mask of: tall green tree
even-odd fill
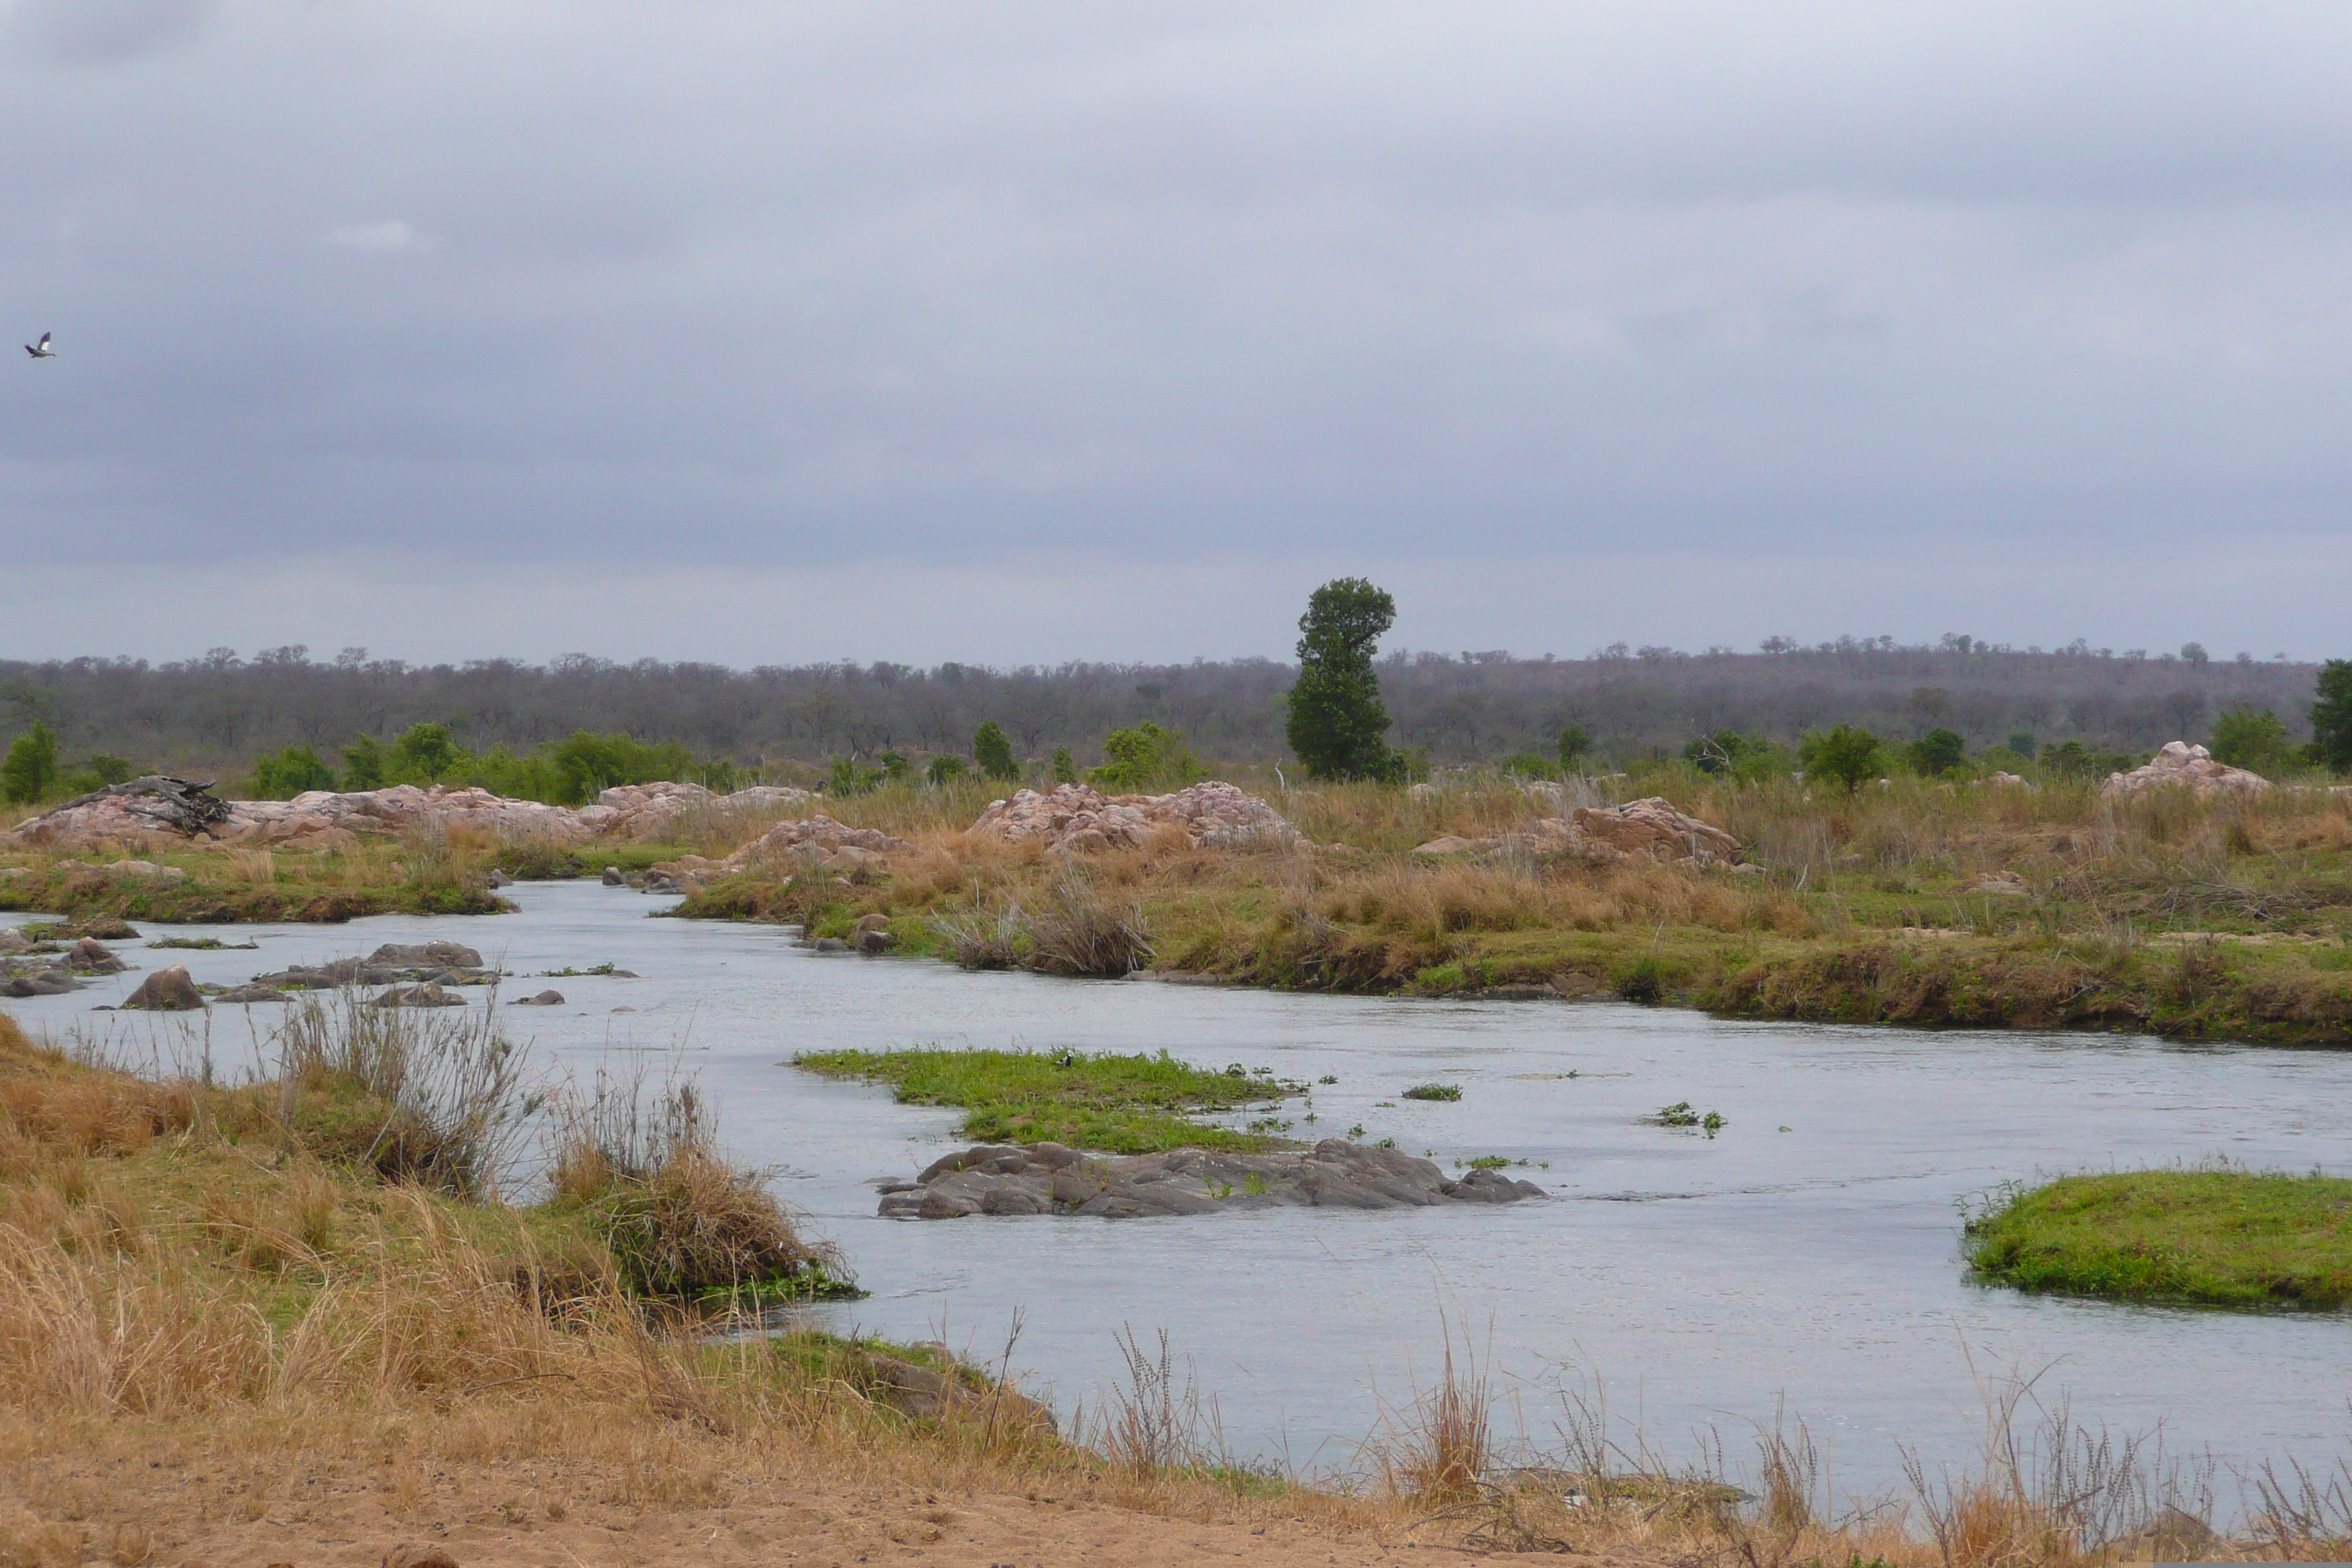
[[[1397,780],[1404,772],[1403,761],[1384,740],[1391,720],[1381,700],[1373,657],[1380,637],[1392,626],[1396,614],[1393,597],[1364,578],[1342,578],[1317,588],[1299,624],[1300,676],[1289,693],[1286,740],[1311,778]]]
[[[2326,660],[2316,679],[2316,700],[2310,715],[2315,735],[2308,750],[2314,761],[2340,773],[2352,771],[2352,658]]]
[[[57,739],[47,724],[36,719],[28,729],[16,737],[0,766],[0,796],[11,803],[28,805],[41,800],[49,791],[57,779],[58,750]]]
[[[1000,723],[992,719],[982,722],[975,732],[972,743],[974,759],[980,773],[985,777],[992,780],[1012,781],[1020,777],[1020,769],[1014,758],[1009,738]]]
[[[1929,731],[1927,734],[1906,748],[1908,758],[1915,770],[1927,776],[1940,776],[1962,765],[1966,760],[1965,739],[1956,731],[1939,727]]]

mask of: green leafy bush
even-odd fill
[[[927,781],[934,786],[942,786],[956,779],[966,775],[970,771],[960,756],[941,755],[931,759],[926,769]]]
[[[1077,783],[1078,775],[1071,751],[1066,744],[1056,747],[1051,761],[1052,782],[1057,785]]]
[[[1009,738],[1000,723],[992,719],[982,722],[974,733],[972,747],[975,763],[983,777],[994,780],[1012,781],[1020,778],[1020,768],[1013,752]]]
[[[2292,754],[2293,747],[2287,728],[2270,709],[2257,710],[2246,703],[2226,707],[2214,722],[2209,745],[2211,755],[2224,763],[2269,775],[2283,770]]]
[[[298,745],[258,758],[255,767],[253,793],[257,799],[287,800],[309,791],[335,789],[337,777],[309,745]]]
[[[1579,770],[1580,763],[1593,751],[1593,740],[1582,725],[1570,724],[1561,731],[1556,746],[1559,761],[1563,773]]]
[[[1087,781],[1098,788],[1117,793],[1138,792],[1154,788],[1179,788],[1199,781],[1205,773],[1180,734],[1146,721],[1132,728],[1112,731],[1104,741],[1107,763],[1088,771]]]
[[[1939,727],[1929,731],[1927,734],[1906,747],[1906,759],[1916,773],[1927,777],[1939,777],[1963,765],[1966,761],[1966,747],[1964,738],[1949,729]]]
[[[1841,723],[1825,733],[1809,733],[1801,740],[1798,756],[1808,776],[1843,784],[1850,795],[1883,773],[1881,744],[1874,733],[1864,727]]]
[[[29,805],[45,798],[57,780],[58,746],[55,736],[46,723],[37,721],[11,742],[5,760],[0,762],[0,797],[13,804]]]

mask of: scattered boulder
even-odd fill
[[[462,1006],[465,1003],[462,997],[448,994],[439,983],[427,981],[405,987],[394,987],[375,997],[369,1005],[376,1007],[404,1008]]]
[[[564,1005],[565,999],[562,994],[551,987],[529,997],[520,998],[512,1005],[525,1006],[553,1006]]]
[[[1230,848],[1304,847],[1305,837],[1265,801],[1223,781],[1210,781],[1163,795],[1125,795],[1106,797],[1085,784],[1065,784],[1045,794],[1025,789],[991,805],[968,833],[1013,844],[1040,838],[1050,847],[1079,852],[1139,846],[1163,826],[1180,827],[1195,847]]]
[[[1434,857],[1486,851],[1496,847],[1501,841],[1496,838],[1475,839],[1448,835],[1417,847],[1411,852],[1414,855]]]
[[[84,937],[78,941],[66,956],[67,966],[79,972],[89,973],[111,973],[125,972],[130,966],[93,937]]]
[[[121,1005],[124,1009],[185,1011],[201,1009],[205,1004],[187,968],[181,965],[173,965],[150,973]]]
[[[1987,784],[2001,787],[2032,790],[2038,787],[2021,775],[2006,772],[1997,772],[1983,781]]]
[[[898,938],[889,931],[887,917],[877,912],[861,916],[855,928],[851,940],[858,952],[869,954],[884,953],[898,945]]]
[[[957,1365],[940,1344],[917,1347],[930,1350],[950,1365],[946,1372],[896,1357],[864,1352],[850,1375],[866,1396],[918,1421],[938,1421],[958,1413],[987,1415],[991,1419],[1017,1427],[1038,1429],[1049,1434],[1059,1430],[1052,1410],[1007,1385],[998,1385],[986,1374]]]
[[[1623,856],[1644,855],[1654,858],[1693,861],[1701,865],[1738,863],[1744,853],[1736,837],[1681,811],[1663,797],[1648,797],[1612,808],[1578,807],[1570,820],[1584,839]]]
[[[418,944],[383,943],[366,960],[366,963],[400,969],[428,968],[481,969],[482,960],[478,951],[453,942],[438,940]]]
[[[617,887],[625,886],[625,880],[618,866],[607,865],[603,871],[601,880],[603,885],[608,887]]]
[[[289,993],[265,984],[253,984],[219,992],[214,998],[215,1002],[222,1004],[247,1005],[273,1002],[281,1004],[291,1000]]]
[[[34,944],[14,927],[0,927],[0,955],[21,954],[32,952]]]
[[[2147,764],[2127,773],[2112,773],[2101,786],[2101,795],[2111,798],[2135,796],[2153,789],[2175,785],[2186,787],[2200,799],[2221,794],[2259,795],[2272,789],[2272,783],[2259,774],[2215,761],[2206,747],[2176,741],[2164,745]]]
[[[62,968],[43,968],[12,976],[0,985],[0,995],[15,998],[27,998],[65,994],[82,989],[85,984]]]
[[[186,880],[187,873],[179,868],[163,866],[142,859],[125,858],[110,863],[100,868],[111,878],[145,880],[167,884],[173,884]]]
[[[1230,1209],[1302,1205],[1373,1209],[1466,1203],[1505,1203],[1545,1195],[1539,1187],[1486,1169],[1449,1180],[1433,1163],[1391,1150],[1327,1139],[1308,1151],[1245,1154],[1185,1150],[1139,1156],[1088,1156],[1056,1143],[974,1146],[938,1160],[913,1181],[886,1188],[877,1212],[884,1217],[941,1219],[982,1215],[1045,1214],[1123,1217],[1210,1214]]]

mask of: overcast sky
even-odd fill
[[[758,663],[844,657],[992,663],[1287,653],[1304,594],[1330,575],[1367,574],[1397,593],[1411,646],[1577,654],[1616,639],[1695,647],[1844,632],[2317,655],[2352,653],[2352,9],[2315,5],[1792,4],[781,4],[774,0],[0,0],[0,331],[55,332],[58,355],[0,374],[0,657],[188,653],[294,642],[425,660],[567,651]]]

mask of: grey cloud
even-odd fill
[[[7,16],[8,30],[45,58],[60,64],[81,67],[119,64],[187,47],[198,39],[222,8],[222,0],[16,0]]]
[[[2352,222],[2352,22],[2302,7],[1815,5],[304,5],[243,0],[196,49],[157,49],[137,72],[57,71],[49,55],[0,63],[0,123],[31,200],[0,213],[0,296],[58,331],[65,356],[0,377],[0,464],[18,479],[1,533],[17,563],[349,563],[376,552],[483,566],[513,583],[551,559],[626,587],[649,552],[685,572],[997,571],[1025,551],[1089,562],[1106,586],[1194,563],[1479,562],[1498,602],[1427,641],[1484,647],[1477,623],[1559,615],[1566,563],[1625,543],[1757,567],[1778,552],[1851,591],[1892,596],[1881,630],[1934,636],[1964,579],[1916,563],[1965,554],[1971,584],[2032,581],[2037,613],[2120,600],[2151,623],[2107,641],[2164,641],[2162,552],[2200,558],[2233,529],[2342,548],[2352,314],[2339,279]],[[967,657],[1014,639],[978,609],[938,635]],[[865,654],[908,655],[877,597]],[[1591,612],[1674,620],[1674,605],[1616,595]],[[1591,640],[1714,637],[1629,622]],[[1279,651],[1281,616],[1255,641],[1192,651]],[[845,611],[831,605],[822,655],[843,652]],[[17,574],[0,619],[31,607]]]

